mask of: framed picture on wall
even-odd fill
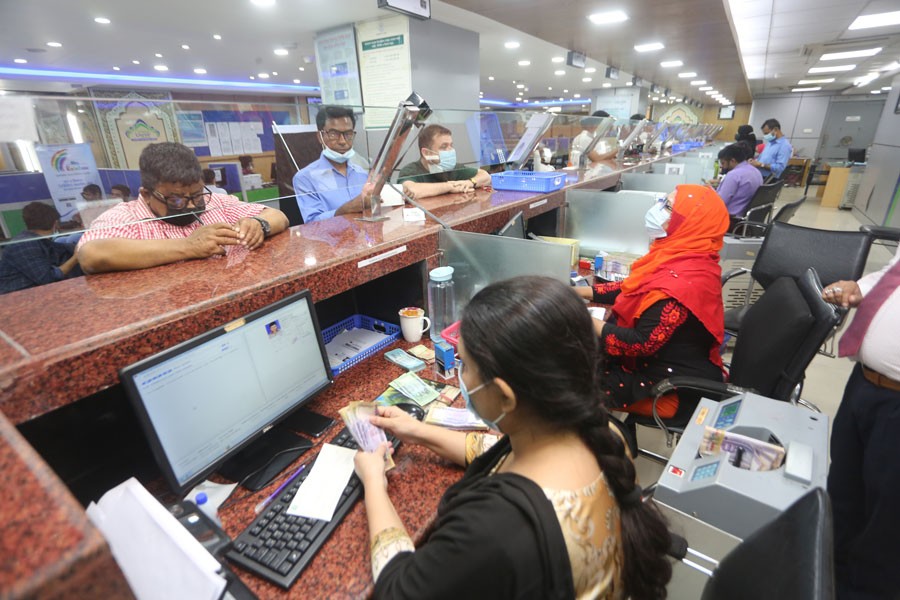
[[[734,118],[735,108],[732,104],[731,106],[724,106],[720,107],[718,114],[719,120],[730,120]]]

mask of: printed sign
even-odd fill
[[[101,180],[89,143],[80,144],[50,145],[36,145],[35,150],[53,201],[63,221],[71,220],[77,212],[77,203],[82,200],[81,194],[84,187],[89,184],[101,185]]]

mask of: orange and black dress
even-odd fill
[[[633,263],[630,276],[620,283],[594,285],[594,301],[613,305],[601,341],[604,358],[601,374],[601,384],[608,407],[646,415],[650,414],[649,389],[659,381],[676,374],[722,380],[722,363],[719,351],[724,335],[723,311],[719,254],[729,222],[727,209],[719,196],[706,186],[682,185],[677,187],[672,213],[665,237],[654,240],[648,253]],[[681,419],[690,415],[699,398],[698,394],[680,392],[678,397],[663,398],[657,407],[662,417]]]

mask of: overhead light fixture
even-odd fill
[[[900,68],[900,62],[895,61],[891,63],[877,70],[884,72],[885,71],[891,71]]]
[[[207,73],[207,70],[204,68],[197,68],[193,69],[193,71],[195,74],[202,75]]]
[[[284,48],[277,48],[273,51],[275,55],[281,56],[285,56],[289,54],[288,50]]]
[[[880,89],[883,91],[890,91],[892,88],[892,86],[884,86]]]
[[[181,47],[184,50],[189,50],[190,48],[190,46],[186,44],[182,44]]]
[[[563,93],[569,93],[569,90],[567,89],[565,89],[564,88]]]
[[[274,71],[270,74],[272,74],[272,76],[277,76],[278,74],[278,72]]]
[[[20,58],[16,58],[13,62],[17,64],[27,64],[28,61],[25,59]]]
[[[660,98],[655,96],[653,97],[652,98],[653,101],[658,101],[659,99]]]
[[[652,43],[640,44],[634,46],[634,50],[638,52],[646,52],[657,51],[665,48],[664,44],[657,42],[650,42]]]
[[[625,85],[629,87],[633,86],[634,85],[632,81],[627,81]]]
[[[250,0],[252,4],[261,7],[266,8],[274,6],[276,4],[276,0]]]
[[[488,79],[489,81],[493,81],[495,80],[494,76],[489,76]]]
[[[873,90],[869,92],[871,93],[869,94],[881,94],[881,90]]]
[[[556,56],[551,59],[552,64],[553,63],[561,63],[565,61],[565,57],[561,56]]]
[[[671,60],[667,61],[660,62],[660,66],[664,68],[672,68],[679,67],[683,66],[683,62],[680,60]]]
[[[798,85],[808,85],[825,84],[834,82],[836,78],[822,78],[820,79],[814,79],[802,80],[798,81]]]
[[[591,74],[596,72],[596,68],[592,67],[589,67],[584,70],[585,73]]]
[[[583,77],[581,82],[588,83],[592,81],[592,78],[590,77]]]
[[[270,77],[269,73],[263,72],[259,73],[256,75],[261,79],[267,79]]]
[[[620,10],[613,11],[601,12],[591,14],[587,17],[591,22],[598,25],[602,25],[618,23],[628,20],[628,15],[624,12]]]
[[[504,47],[508,49],[516,49],[520,47],[520,43],[516,41],[509,41],[504,43]]]
[[[302,72],[306,70],[305,69],[304,67],[298,67],[298,70]]]
[[[168,71],[168,67],[165,65],[160,65],[154,65],[154,70],[163,72]]]
[[[678,77],[683,79],[687,79],[698,76],[696,72],[684,72],[678,74]]]
[[[603,89],[604,88],[608,88],[612,87],[612,84],[608,82],[606,82],[602,84]]]
[[[548,91],[552,91],[553,90],[552,86],[548,86]]]
[[[156,53],[155,56],[157,58],[161,58],[164,56],[160,53]]]
[[[718,94],[718,91],[714,90],[704,92],[708,95],[713,96]]]
[[[693,86],[701,86],[706,84],[708,82],[705,80],[694,80],[696,81],[692,81],[689,83]]]
[[[566,71],[564,70],[556,70],[555,72],[554,70],[554,75],[561,76],[561,75],[565,75]]]
[[[255,80],[256,78],[256,77],[252,75],[248,77],[250,78],[248,79]]]
[[[141,64],[140,63],[140,61],[138,60],[132,60],[132,64],[137,65]]]
[[[530,60],[520,60],[519,62],[518,60],[518,65],[523,67],[532,65]]]
[[[577,94],[573,94],[573,98],[580,98],[581,96],[581,94],[575,93]]]
[[[823,73],[827,73],[842,72],[851,71],[856,68],[856,65],[841,65],[843,66],[823,67],[814,67],[809,69],[808,73],[812,74]]]
[[[103,17],[97,17],[93,19],[95,23],[102,24],[106,25],[111,23],[110,19]]]
[[[301,82],[301,80],[299,79],[294,79],[293,82],[295,84],[300,84]]]
[[[713,87],[711,86],[705,86],[697,88],[700,91],[708,91],[713,89]]]
[[[812,87],[801,87],[793,88],[792,87],[791,92],[809,92],[818,91],[822,89],[821,86],[814,86]]]
[[[222,40],[222,36],[219,34],[213,34],[213,36],[212,36],[214,40]]]
[[[882,47],[872,48],[864,50],[830,53],[824,54],[818,59],[822,61],[850,59],[875,56],[882,51]]]
[[[121,70],[120,67],[116,66],[114,66],[111,68],[115,71],[119,71]]]
[[[50,41],[45,44],[49,47],[56,48],[62,47],[62,43],[54,41]]]
[[[878,72],[871,72],[866,75],[858,78],[854,82],[854,86],[861,87],[867,85],[879,77]]]
[[[525,87],[525,85],[523,84],[518,84],[516,85],[517,89],[524,89]]]
[[[879,13],[868,15],[860,16],[855,19],[848,28],[850,30],[891,26],[900,24],[900,11],[895,11],[891,12]]]

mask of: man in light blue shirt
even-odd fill
[[[765,146],[758,158],[749,160],[750,164],[759,169],[764,179],[772,175],[776,179],[780,179],[793,151],[789,141],[782,134],[779,122],[775,119],[767,119],[761,127]]]
[[[316,117],[319,139],[323,146],[323,152],[319,159],[297,172],[293,178],[293,184],[301,214],[305,223],[326,219],[339,215],[363,212],[362,193],[369,174],[349,160],[356,154],[352,146],[355,135],[355,116],[351,109],[337,106],[322,106]]]

